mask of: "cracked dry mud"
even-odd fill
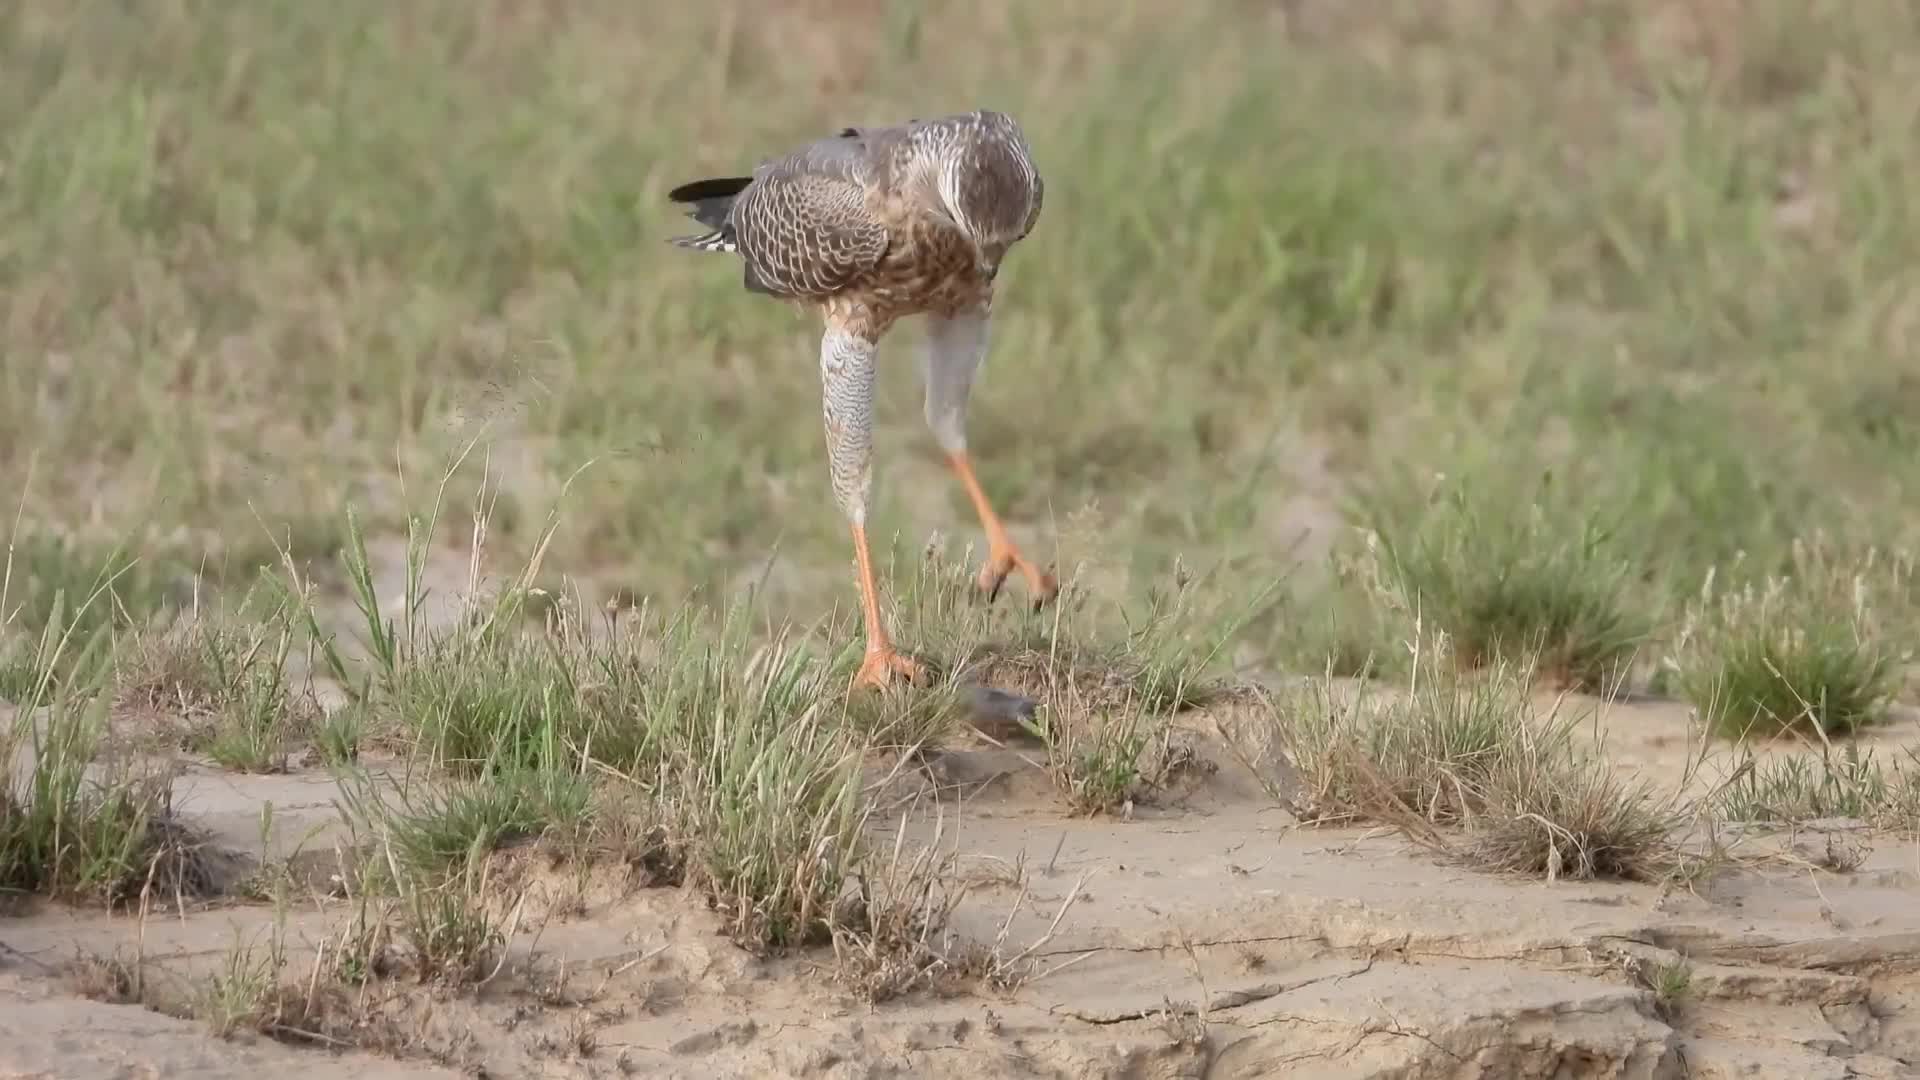
[[[137,942],[158,974],[203,972],[273,924],[271,906],[230,901],[137,921],[46,905],[0,922],[0,1077],[615,1077],[1466,1077],[1900,1077],[1920,1074],[1920,846],[1829,822],[1866,856],[1851,872],[1828,872],[1790,854],[1822,843],[1819,833],[1748,838],[1744,853],[1785,852],[1785,859],[1746,859],[1693,888],[1503,878],[1448,864],[1383,830],[1296,828],[1234,759],[1207,739],[1208,717],[1185,720],[1217,770],[1128,820],[1067,818],[1043,777],[1014,750],[960,750],[897,786],[920,789],[908,834],[930,837],[936,792],[947,838],[978,882],[956,917],[959,934],[992,942],[1020,894],[1005,867],[1023,862],[1028,893],[1005,931],[1011,951],[1040,939],[1078,882],[1083,891],[1036,956],[1043,974],[1010,993],[920,994],[870,1007],[831,981],[828,953],[758,961],[730,945],[693,894],[520,867],[528,901],[501,974],[478,994],[439,996],[402,982],[388,1007],[428,1057],[298,1048],[261,1038],[215,1040],[199,1022],[79,998],[60,970],[78,946],[103,955]],[[322,884],[330,873],[334,791],[325,776],[238,777],[196,766],[181,778],[177,803],[244,867],[260,854],[259,806],[271,800],[276,820],[266,851]],[[1609,707],[1599,721],[1618,760],[1677,783],[1686,744],[1684,708],[1658,703]],[[288,976],[300,978],[314,942],[346,916],[340,905],[311,901],[287,911]],[[1682,956],[1692,965],[1688,994],[1659,1002],[1643,975]],[[1920,742],[1912,714],[1870,740],[1895,745]]]

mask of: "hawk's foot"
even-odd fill
[[[1011,544],[990,548],[989,554],[977,577],[976,583],[990,604],[996,600],[1007,577],[1017,569],[1026,580],[1033,608],[1036,612],[1058,595],[1058,584],[1055,577],[1022,556]]]
[[[884,689],[897,684],[901,680],[917,685],[925,682],[929,675],[925,665],[905,654],[889,643],[870,641],[864,659],[854,679],[855,687]]]

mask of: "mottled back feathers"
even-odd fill
[[[954,237],[937,245],[948,250],[954,242],[970,247],[986,281],[1008,247],[1030,231],[1039,214],[1043,187],[1018,126],[1003,113],[979,112],[873,128],[851,127],[756,167],[751,178],[701,179],[668,193],[713,233],[673,240],[682,246],[740,254],[748,290],[792,298],[823,299],[863,283],[896,251],[889,265],[914,257],[909,237],[932,231]]]
[[[876,265],[888,247],[888,231],[870,203],[879,190],[877,170],[852,139],[822,140],[756,169],[753,182],[734,199],[728,219],[746,265],[746,285],[750,290],[784,296],[821,298],[839,290]]]

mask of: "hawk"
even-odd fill
[[[668,192],[708,233],[671,239],[678,247],[739,255],[746,289],[818,310],[824,322],[820,358],[827,453],[833,495],[851,530],[867,642],[856,684],[877,687],[924,677],[925,667],[897,649],[882,620],[865,526],[872,490],[872,412],[877,345],[897,319],[924,314],[929,321],[924,373],[924,419],[976,510],[989,545],[976,585],[993,601],[1012,570],[1023,574],[1036,609],[1058,594],[1057,579],[1031,562],[1016,548],[973,471],[965,437],[965,415],[974,377],[988,347],[995,276],[1010,248],[1035,228],[1045,189],[1019,125],[1004,112],[978,111],[881,127],[850,127],[757,166],[751,176],[697,180]]]

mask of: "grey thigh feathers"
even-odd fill
[[[947,317],[936,314],[928,314],[927,343],[923,364],[925,387],[924,416],[940,447],[950,454],[966,450],[965,415],[974,376],[988,349],[990,333],[990,314],[982,310]]]
[[[823,393],[823,409],[832,489],[838,505],[851,523],[863,527],[871,495],[872,479],[871,466],[875,344],[839,328],[830,326],[823,335],[820,358]]]

